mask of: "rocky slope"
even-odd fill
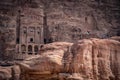
[[[30,79],[34,80],[38,79],[36,80],[120,80],[120,58],[119,59],[120,53],[120,42],[116,40],[110,39],[100,39],[90,38],[92,39],[88,39],[80,40],[74,43],[58,42],[45,45],[42,48],[39,56],[34,56],[30,58],[26,59],[26,60],[19,64],[20,65],[22,74],[21,75],[21,80],[30,80]],[[117,37],[116,38],[117,40]]]

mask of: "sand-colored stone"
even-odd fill
[[[20,72],[21,74],[20,67],[17,65],[13,65],[15,66],[5,66],[7,67],[3,66],[5,67],[1,66],[0,67],[0,80],[19,80],[20,78]]]
[[[88,39],[80,40],[73,44],[71,43],[60,42],[48,44],[43,46],[43,48],[39,56],[32,58],[27,59],[23,62],[18,65],[20,65],[22,70],[22,74],[24,78],[24,79],[21,80],[29,80],[31,79],[36,80],[34,79],[43,80],[52,80],[56,79],[63,80],[120,80],[120,61],[119,63],[120,57],[119,59],[120,51],[120,42],[116,40],[108,39],[102,39],[90,38],[92,39]],[[37,77],[34,77],[35,76]]]

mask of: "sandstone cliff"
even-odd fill
[[[48,40],[47,42],[49,42],[49,39],[52,39],[52,41],[66,41],[73,42],[80,39],[89,38],[95,37],[106,38],[110,36],[120,35],[119,31],[120,31],[119,17],[120,17],[119,12],[120,14],[119,0],[104,0],[58,0],[14,0],[1,0],[0,5],[0,26],[1,31],[3,29],[6,34],[10,33],[11,37],[6,38],[9,42],[15,41],[16,35],[16,30],[15,28],[19,25],[19,21],[17,21],[19,15],[19,11],[21,11],[20,17],[21,21],[20,25],[23,26],[25,21],[23,19],[24,17],[26,21],[30,21],[30,23],[25,26],[30,26],[30,24],[33,24],[38,23],[44,26],[44,38]],[[36,19],[40,21],[37,22]],[[9,29],[13,31],[12,32],[10,31],[9,30]],[[33,26],[37,26],[39,25],[35,25]],[[41,16],[39,15],[42,14]],[[66,35],[61,35],[64,34]]]
[[[22,34],[22,29],[20,32],[21,27],[42,26],[44,31],[40,31],[42,34],[42,38],[41,42],[44,43],[48,43],[57,41],[74,42],[75,42],[80,39],[95,38],[107,38],[113,36],[119,36],[120,34],[120,22],[119,24],[120,18],[120,1],[118,0],[1,0],[0,3],[0,36],[3,35],[5,36],[5,41],[7,44],[5,54],[7,58],[12,57],[10,59],[14,58],[14,53],[16,53],[16,45],[19,41],[18,37],[19,39],[20,34]],[[4,50],[1,49],[1,54],[4,54]],[[2,41],[1,39],[0,42]]]
[[[88,39],[80,40],[78,41],[73,44],[71,43],[61,42],[57,42],[49,44],[43,46],[40,52],[40,55],[36,56],[34,56],[25,60],[25,61],[19,64],[21,68],[22,72],[21,77],[22,80],[31,80],[29,79],[38,80],[120,80],[120,61],[119,63],[120,57],[119,59],[120,51],[120,42],[116,40],[108,39],[100,39],[90,38],[92,39]]]

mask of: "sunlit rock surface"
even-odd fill
[[[19,64],[21,68],[21,73],[22,71],[21,78],[23,80],[31,80],[29,79],[38,80],[120,80],[120,61],[119,63],[120,57],[119,59],[120,53],[120,42],[116,40],[108,39],[100,39],[90,38],[92,39],[88,39],[80,40],[74,43],[58,42],[53,43],[49,44],[43,46],[41,52],[40,50],[40,55],[31,57],[20,63]]]

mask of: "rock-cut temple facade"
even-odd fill
[[[21,59],[27,56],[32,55],[37,55],[37,54],[40,49],[40,47],[43,43],[43,21],[42,23],[43,19],[42,21],[43,17],[43,14],[41,13],[42,11],[36,9],[26,8],[22,8],[22,9],[20,8],[17,13],[17,18],[16,22],[17,20],[16,24],[17,22],[16,29],[16,52],[19,56],[18,60],[19,59],[21,54]]]

